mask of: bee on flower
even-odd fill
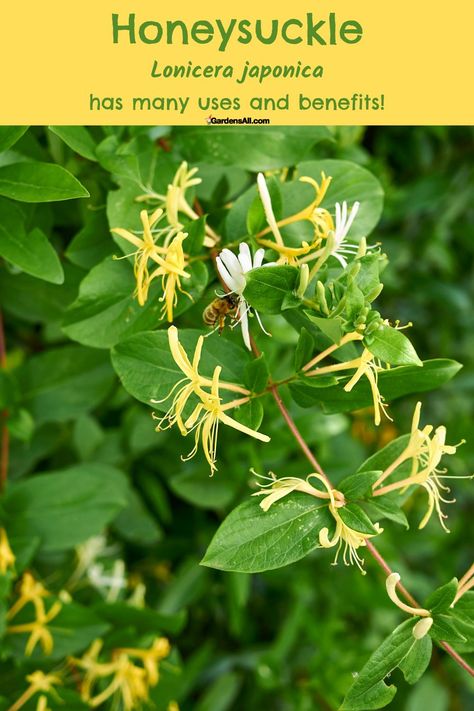
[[[249,324],[248,316],[253,313],[243,294],[246,286],[246,274],[253,269],[263,266],[271,266],[275,264],[270,262],[263,265],[264,249],[258,249],[253,256],[247,243],[242,242],[239,247],[239,254],[235,255],[230,249],[223,249],[215,260],[219,274],[230,295],[237,297],[237,317],[235,325],[240,324],[245,346],[251,351]],[[265,329],[257,311],[253,310],[259,324],[265,334],[270,335]]]
[[[263,442],[269,442],[269,437],[240,423],[228,415],[227,412],[249,402],[250,391],[236,384],[220,381],[221,367],[216,365],[211,379],[200,374],[199,368],[204,340],[203,336],[199,337],[193,357],[191,361],[179,340],[178,330],[172,325],[168,330],[168,338],[171,355],[184,376],[176,383],[163,400],[151,400],[155,404],[160,404],[172,397],[172,402],[167,412],[161,417],[154,416],[158,419],[157,432],[177,424],[182,436],[194,433],[194,446],[184,460],[194,457],[201,443],[204,454],[210,466],[211,476],[216,470],[218,429],[221,423]],[[222,402],[222,390],[241,394],[245,396],[226,403]],[[188,405],[192,406],[194,402],[194,409],[185,411]]]

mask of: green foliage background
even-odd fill
[[[133,278],[126,262],[103,261],[120,250],[108,228],[118,226],[128,187],[147,171],[155,171],[157,190],[165,188],[182,158],[199,165],[203,182],[195,191],[214,228],[222,229],[227,205],[250,185],[256,172],[316,159],[347,159],[367,168],[383,183],[385,202],[381,221],[370,239],[380,241],[390,260],[378,304],[386,317],[415,323],[409,335],[422,358],[448,357],[460,361],[464,368],[452,382],[423,397],[428,421],[448,426],[449,442],[467,441],[450,463],[451,474],[466,474],[474,470],[474,349],[473,308],[474,272],[473,130],[461,127],[281,128],[259,130],[236,149],[229,138],[236,129],[94,128],[84,131],[55,127],[2,135],[0,165],[0,296],[8,356],[6,371],[0,373],[0,406],[8,409],[11,440],[8,477],[15,484],[2,500],[2,517],[28,564],[57,591],[66,585],[75,567],[74,547],[107,528],[109,565],[117,556],[125,561],[131,587],[120,595],[128,598],[139,580],[146,585],[147,608],[130,620],[119,603],[104,606],[100,592],[87,585],[75,591],[78,636],[73,649],[58,642],[57,655],[81,652],[95,635],[108,634],[135,642],[152,629],[167,635],[175,648],[152,699],[157,709],[176,699],[183,710],[214,711],[268,708],[277,711],[337,710],[357,670],[403,617],[386,596],[383,577],[371,559],[366,560],[367,576],[342,565],[331,568],[332,552],[320,551],[286,568],[252,576],[213,570],[198,565],[220,521],[248,495],[249,467],[304,476],[308,469],[272,402],[265,401],[265,432],[274,436],[268,453],[258,442],[221,431],[219,472],[210,480],[203,458],[183,464],[177,455],[184,450],[179,433],[155,433],[149,410],[124,391],[111,365],[109,348],[132,332],[156,328],[157,304],[140,312],[132,300]],[[472,537],[472,495],[465,481],[455,487],[458,503],[449,510],[451,534],[446,536],[434,518],[422,533],[387,525],[379,550],[419,599],[469,566]],[[387,439],[408,431],[416,397],[407,397],[393,404],[394,423],[376,431],[366,413],[325,415],[290,405],[298,427],[336,482],[351,473]],[[429,671],[414,688],[395,673],[399,691],[390,709],[455,711],[468,708],[471,687],[467,676],[439,649]],[[21,647],[4,647],[0,676],[0,693],[6,709],[24,688]],[[66,168],[72,178],[62,176],[56,197],[28,194],[28,170],[34,160]],[[273,367],[282,368],[296,342],[296,334],[280,316],[266,316],[265,323],[274,336],[267,353]],[[9,168],[18,162],[24,165],[22,194],[11,193]],[[202,302],[184,312],[180,324],[201,329]],[[411,522],[420,520],[425,502],[420,494],[409,501]],[[9,226],[29,245],[30,254],[8,242]],[[87,275],[102,268],[102,276],[87,287]],[[202,293],[206,275],[196,275],[196,294]],[[22,484],[50,471],[37,487]],[[91,195],[84,199],[74,175]],[[239,333],[223,335],[239,344]]]

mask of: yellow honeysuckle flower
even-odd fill
[[[378,524],[374,525],[376,533],[368,534],[355,531],[345,524],[337,510],[345,506],[345,499],[343,494],[333,488],[327,478],[318,473],[312,473],[305,480],[294,477],[284,477],[277,480],[273,475],[269,477],[262,477],[269,480],[269,484],[259,485],[267,491],[257,491],[252,495],[265,497],[260,503],[261,508],[266,512],[277,501],[295,491],[305,493],[327,501],[329,510],[336,522],[336,526],[333,538],[329,539],[328,528],[322,528],[319,533],[319,542],[321,547],[328,548],[338,545],[333,565],[337,564],[338,559],[341,548],[344,544],[343,560],[346,565],[355,563],[364,575],[363,565],[364,561],[359,556],[357,552],[358,548],[366,545],[366,540],[383,531]],[[319,490],[311,484],[311,478],[323,483],[324,491]]]
[[[162,315],[166,314],[169,322],[173,322],[173,310],[177,302],[177,290],[186,295],[192,301],[192,296],[185,291],[181,285],[181,278],[190,278],[191,275],[184,270],[187,265],[187,260],[183,250],[183,242],[188,235],[180,231],[173,239],[167,248],[156,248],[160,254],[154,254],[153,259],[160,265],[151,274],[149,278],[150,283],[156,277],[162,277],[162,282],[163,296],[159,299],[165,302],[162,312]]]
[[[132,244],[137,250],[126,257],[135,256],[134,271],[137,284],[136,290],[136,294],[139,304],[143,306],[146,302],[151,281],[148,267],[150,259],[156,261],[156,257],[159,253],[152,231],[155,226],[161,218],[163,214],[163,210],[159,207],[150,216],[146,210],[140,211],[140,218],[143,228],[143,236],[141,237],[125,229],[119,228],[113,228],[111,231]]]
[[[124,648],[119,650],[130,657],[140,659],[142,662],[147,675],[148,684],[153,687],[157,685],[159,680],[159,662],[170,654],[170,643],[165,637],[160,637],[155,639],[149,649],[129,648]]]
[[[308,206],[299,212],[277,222],[274,213],[270,195],[263,174],[259,173],[257,179],[257,185],[267,221],[268,227],[261,231],[257,237],[259,244],[280,253],[279,263],[298,265],[298,257],[302,257],[319,248],[323,239],[327,237],[329,233],[335,229],[333,219],[327,210],[319,207],[326,193],[332,178],[325,176],[324,171],[321,175],[321,184],[309,176],[300,177],[300,181],[310,184],[315,189],[315,198]],[[305,220],[310,221],[314,229],[314,235],[311,242],[303,241],[300,247],[290,247],[286,246],[279,229],[289,224]],[[275,241],[262,239],[269,231],[273,234]]]
[[[80,689],[82,699],[92,708],[99,707],[108,699],[116,695],[120,698],[125,710],[130,711],[148,700],[150,686],[154,686],[158,681],[158,661],[168,654],[169,646],[165,638],[158,638],[149,650],[131,649],[117,649],[112,652],[112,659],[108,662],[100,662],[99,657],[103,644],[102,640],[95,640],[87,652],[80,658],[72,658],[70,663],[86,671]],[[109,683],[99,693],[95,693],[97,681],[111,677]],[[137,666],[130,659],[131,655],[137,657],[143,662],[144,667]]]
[[[150,191],[144,195],[138,197],[136,201],[155,200],[159,201],[160,205],[166,212],[167,221],[172,230],[181,231],[183,226],[179,218],[179,213],[186,215],[189,219],[194,220],[199,219],[199,215],[189,204],[186,198],[186,193],[188,189],[201,183],[202,179],[196,176],[198,170],[197,166],[189,170],[187,161],[183,161],[178,168],[175,174],[171,184],[168,185],[166,195],[161,194]],[[220,239],[207,224],[205,229],[206,233],[204,241],[204,245],[211,248]]]
[[[462,441],[457,445],[446,445],[446,428],[442,426],[437,427],[433,434],[433,425],[427,425],[421,430],[419,426],[421,410],[421,402],[418,402],[414,411],[409,441],[406,447],[385,471],[373,486],[374,495],[379,496],[400,489],[403,493],[410,485],[421,485],[428,493],[428,509],[419,525],[420,529],[424,528],[428,522],[435,509],[444,531],[449,532],[444,521],[448,516],[441,511],[441,503],[454,503],[456,499],[446,499],[442,492],[450,493],[450,488],[444,485],[441,480],[452,478],[472,478],[472,476],[449,476],[445,474],[446,470],[437,468],[443,456],[455,454]],[[410,476],[400,481],[381,487],[381,485],[401,464],[412,458],[412,468]]]
[[[219,379],[221,367],[217,366],[214,371],[210,394],[200,388],[197,393],[201,401],[196,406],[192,413],[185,422],[184,426],[188,433],[194,431],[195,445],[189,454],[182,461],[186,461],[195,456],[199,447],[200,439],[204,454],[211,468],[211,476],[216,469],[216,455],[219,423],[222,423],[258,440],[264,442],[270,442],[270,437],[248,427],[227,415],[225,411],[233,408],[248,401],[248,398],[233,401],[222,405],[219,393]]]
[[[344,547],[343,554],[343,561],[345,565],[355,564],[364,576],[365,574],[363,567],[364,561],[359,555],[357,551],[360,547],[366,546],[366,540],[384,532],[378,523],[373,524],[377,532],[370,534],[360,532],[349,527],[342,519],[338,511],[344,503],[336,500],[332,490],[328,486],[328,492],[330,496],[329,510],[336,522],[336,527],[332,539],[329,539],[329,532],[326,527],[320,530],[319,537],[320,545],[325,548],[337,546],[336,554],[332,565],[337,565],[339,555],[342,547]]]
[[[321,491],[310,483],[313,478],[319,481],[323,481],[323,477],[317,473],[311,473],[304,479],[293,477],[285,477],[277,478],[271,471],[269,476],[262,476],[251,470],[254,474],[260,478],[268,480],[268,484],[263,484],[257,483],[262,490],[253,493],[252,496],[264,496],[259,505],[266,513],[274,503],[295,491],[306,493],[315,497],[327,500],[331,498],[327,488],[327,483],[325,483],[325,490]],[[344,501],[344,497],[340,492],[333,490],[333,496],[340,501]]]
[[[47,589],[28,572],[25,572],[20,582],[19,589],[19,596],[17,601],[9,610],[6,616],[8,620],[12,619],[24,606],[30,602],[34,605],[35,609],[36,615],[44,614],[45,609],[43,599],[51,595]]]
[[[16,559],[10,546],[7,535],[6,531],[3,527],[0,531],[0,574],[4,575],[9,569],[13,569]]]
[[[378,388],[378,373],[381,368],[376,366],[372,353],[366,347],[361,356],[357,361],[357,370],[349,381],[344,387],[345,392],[350,392],[360,379],[364,376],[368,379],[372,394],[374,410],[374,421],[376,426],[380,425],[382,412],[389,420],[393,419],[387,414],[387,406]]]
[[[25,677],[30,685],[26,691],[22,695],[7,711],[17,711],[21,708],[37,693],[50,693],[55,691],[54,687],[62,683],[61,677],[57,674],[50,673],[46,674],[42,671],[38,670]],[[47,711],[47,698],[44,696],[40,696],[36,709],[38,711]]]
[[[59,613],[62,608],[61,602],[56,601],[47,612],[44,610],[36,614],[36,619],[32,622],[21,624],[8,626],[6,631],[10,634],[18,634],[29,633],[30,635],[25,648],[25,655],[30,657],[39,642],[45,655],[49,655],[53,651],[54,643],[53,637],[47,626]]]
[[[221,366],[216,366],[212,379],[203,377],[198,371],[204,339],[201,335],[198,340],[192,362],[180,342],[177,327],[171,326],[168,330],[168,337],[171,355],[185,377],[176,383],[166,397],[162,401],[151,400],[155,403],[164,402],[173,395],[173,399],[170,407],[164,416],[160,418],[156,430],[159,431],[177,424],[183,437],[193,431],[195,434],[195,445],[185,461],[196,454],[201,439],[204,453],[213,473],[215,469],[218,426],[221,422],[261,441],[268,442],[269,437],[247,427],[227,415],[225,411],[246,403],[249,399],[249,391],[237,385],[219,381]],[[220,389],[228,390],[242,394],[246,397],[221,405]],[[190,416],[183,422],[184,410],[191,396],[197,396],[198,402]],[[210,387],[210,392],[205,391]]]
[[[364,376],[368,379],[372,393],[374,410],[374,417],[375,425],[379,425],[381,421],[381,416],[382,412],[390,421],[391,419],[387,412],[387,406],[378,388],[378,372],[383,369],[375,363],[374,355],[365,347],[361,356],[350,361],[335,364],[328,366],[318,367],[313,369],[315,365],[333,352],[349,342],[363,339],[363,335],[356,332],[347,333],[338,343],[332,345],[315,357],[308,363],[302,369],[308,377],[340,372],[345,370],[356,369],[353,375],[344,387],[345,392],[350,392],[360,379]]]

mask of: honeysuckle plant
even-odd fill
[[[144,708],[172,711],[212,708],[307,708],[376,709],[409,697],[443,665],[441,682],[472,674],[474,573],[465,545],[470,472],[462,453],[469,448],[469,432],[454,425],[442,388],[461,367],[447,357],[425,359],[416,281],[398,310],[382,290],[395,278],[385,250],[382,186],[361,153],[347,151],[348,132],[317,127],[202,129],[49,127],[0,129],[0,314],[0,399],[2,438],[0,466],[0,711],[97,708],[129,711]],[[387,252],[396,255],[409,241],[402,230]]]

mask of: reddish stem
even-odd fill
[[[1,427],[0,472],[0,494],[4,491],[6,486],[8,470],[9,452],[9,432],[7,424],[8,414],[8,410],[4,410],[0,415]],[[6,369],[6,349],[2,314],[0,310],[0,369]]]

